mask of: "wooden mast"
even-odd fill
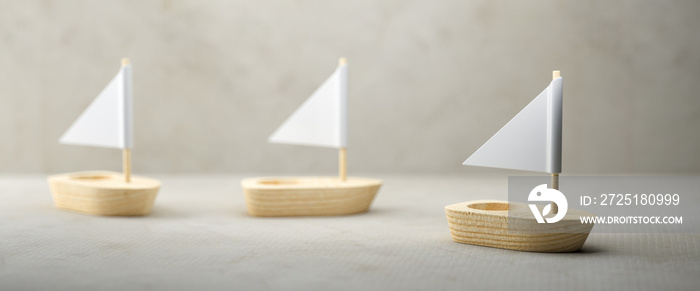
[[[554,189],[558,190],[559,188],[559,173],[552,173],[551,176],[551,185],[552,189]],[[558,207],[556,203],[553,202],[549,205],[551,205],[551,211],[554,215],[558,213]],[[555,70],[552,75],[553,79],[554,80],[560,77],[561,77],[561,73],[559,70]]]
[[[130,183],[131,179],[131,150],[128,148],[124,148],[122,153],[123,159],[123,170],[124,178],[126,183]],[[122,67],[127,66],[130,62],[128,58],[122,58],[121,63]]]
[[[347,159],[347,153],[346,148],[340,148],[339,151],[339,177],[341,181],[346,181],[347,179],[347,169],[346,165]]]
[[[347,151],[346,147],[343,147],[339,148],[339,178],[342,182],[347,180]],[[339,60],[339,66],[341,66],[347,64],[347,60],[346,59],[341,57]]]

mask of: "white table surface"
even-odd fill
[[[0,176],[0,290],[180,290],[469,290],[492,289],[530,290],[583,290],[587,289],[636,290],[700,290],[700,234],[592,234],[581,252],[568,254],[546,254],[519,252],[454,243],[451,239],[444,212],[445,205],[475,199],[506,199],[507,176],[401,176],[371,175],[384,180],[384,184],[368,213],[341,217],[287,218],[256,218],[247,216],[240,181],[246,175],[148,175],[163,182],[151,216],[136,218],[91,216],[63,211],[53,207],[45,176]]]

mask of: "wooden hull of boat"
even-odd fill
[[[51,176],[48,179],[55,206],[62,209],[95,215],[116,216],[141,216],[150,213],[160,186],[160,182],[156,180],[132,175],[130,183],[124,182],[124,176],[120,173],[101,171],[93,172],[82,172],[63,174]]]
[[[580,222],[579,216],[593,216],[593,214],[573,209],[569,209],[563,219],[555,223],[538,223],[527,204],[521,203],[509,203],[505,201],[487,200],[480,200],[449,205],[445,207],[449,227],[454,241],[461,243],[500,248],[520,251],[539,252],[572,252],[580,250],[587,238],[594,224],[584,224]]]
[[[242,180],[242,187],[244,191],[248,212],[252,216],[276,217],[283,216],[328,216],[354,214],[368,211],[371,204],[383,181],[376,179],[348,177],[346,181],[341,181],[336,177],[299,177],[297,178],[251,178]]]

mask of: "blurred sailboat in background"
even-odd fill
[[[51,176],[48,179],[55,205],[59,208],[85,213],[101,215],[121,215],[128,216],[148,214],[151,210],[160,185],[159,181],[147,178],[131,176],[131,150],[133,146],[132,80],[131,65],[128,59],[123,59],[121,68],[116,75],[98,96],[62,136],[59,142],[67,144],[123,149],[123,173],[119,173],[104,171],[98,171],[71,173]]]
[[[347,131],[347,61],[342,57],[336,70],[270,137],[268,141],[272,143],[280,143],[337,148],[339,152],[339,177],[248,178],[241,181],[249,214],[255,216],[312,216],[352,214],[367,211],[382,183],[381,180],[367,178],[347,177],[346,163]]]

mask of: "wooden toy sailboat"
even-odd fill
[[[323,216],[353,214],[367,211],[383,181],[376,179],[353,177],[346,176],[347,106],[347,62],[341,58],[337,69],[269,138],[269,142],[339,148],[339,177],[256,178],[243,179],[242,184],[249,214],[255,216]]]
[[[579,217],[594,215],[578,210],[562,208],[560,213],[556,203],[544,206],[530,205],[523,203],[509,203],[508,201],[480,200],[449,205],[445,207],[448,222],[452,236],[456,242],[524,251],[541,252],[566,252],[577,251],[582,247],[594,224],[581,224]],[[528,197],[530,201],[550,201],[545,199],[538,199],[544,192],[558,189],[559,174],[561,170],[561,146],[563,82],[559,71],[554,71],[551,84],[470,157],[463,164],[470,165],[525,170],[552,173],[552,189],[547,189],[546,184],[535,187]],[[536,210],[544,215],[557,214],[553,217],[544,218],[534,216]]]
[[[119,148],[123,150],[123,174],[104,171],[81,172],[55,175],[48,178],[54,202],[58,208],[91,214],[127,216],[146,215],[151,211],[155,198],[160,186],[160,182],[153,179],[131,176],[131,149],[133,145],[132,90],[131,68],[128,59],[123,59],[121,68],[118,73],[60,139],[60,143],[114,148]]]

